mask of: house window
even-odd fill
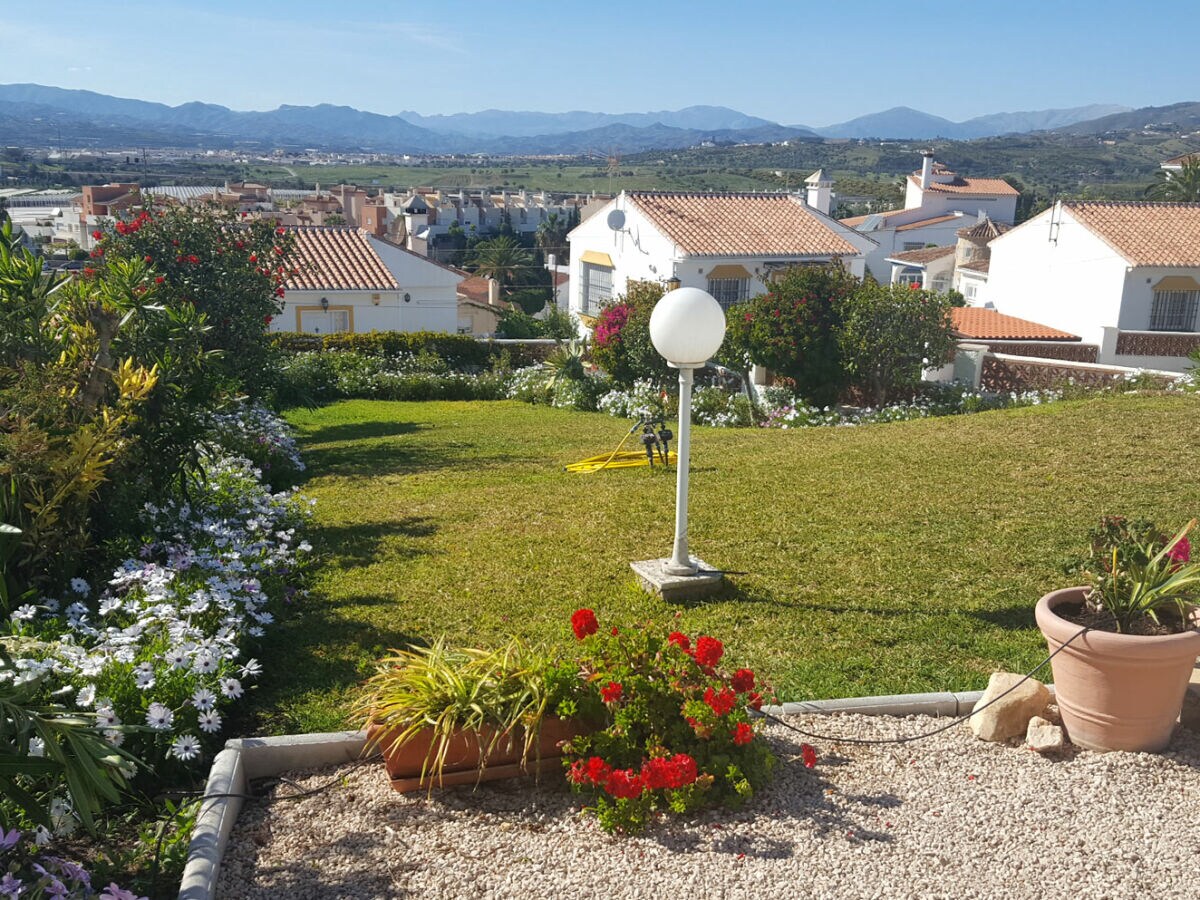
[[[587,315],[598,315],[602,307],[610,301],[612,296],[612,269],[596,264],[584,262],[582,266],[582,285],[583,313]]]
[[[897,278],[898,284],[923,286],[923,271],[919,269],[909,267],[901,270]]]
[[[1150,331],[1161,331],[1191,332],[1195,330],[1198,304],[1200,300],[1200,291],[1174,290],[1154,291],[1150,323]]]
[[[726,278],[719,278],[715,279],[709,278],[707,284],[707,290],[718,302],[723,309],[727,310],[733,305],[746,299],[748,292],[748,279]]]
[[[946,274],[942,274],[935,277],[932,283],[932,290],[933,290],[939,293],[946,293],[949,288],[949,279]]]
[[[961,284],[963,296],[968,301],[973,301],[977,297],[979,284],[975,281],[970,281],[964,280]]]
[[[903,251],[909,251],[921,249],[924,249],[926,245],[925,242],[919,241],[907,241],[903,243]]]

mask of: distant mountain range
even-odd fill
[[[944,118],[903,106],[864,116],[831,126],[809,129],[824,137],[837,138],[879,138],[912,139],[939,138],[957,140],[967,140],[1013,133],[1053,130],[1105,116],[1131,112],[1129,107],[1107,104],[1095,104],[1076,108],[991,114],[956,123]]]
[[[549,113],[494,110],[428,117],[409,111],[389,116],[336,105],[299,106],[285,105],[270,111],[244,112],[213,104],[191,102],[176,106],[33,84],[0,85],[0,143],[105,147],[168,146],[205,148],[284,148],[422,154],[473,154],[516,155],[622,153],[689,147],[709,140],[718,143],[757,143],[828,138],[965,139],[1050,129],[1093,135],[1116,128],[1137,129],[1145,122],[1171,120],[1200,123],[1200,103],[1139,110],[1110,105],[986,115],[958,123],[903,106],[826,127],[786,126],[720,106],[695,106],[673,111],[615,114],[580,111]]]

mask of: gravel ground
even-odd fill
[[[963,725],[930,739],[906,745],[864,746],[813,741],[822,757],[817,769],[807,771],[799,760],[799,738],[777,724],[764,732],[782,757],[774,783],[740,811],[713,811],[693,820],[662,823],[636,838],[609,837],[579,811],[579,799],[553,783],[508,782],[442,791],[433,797],[395,794],[377,764],[326,769],[294,775],[298,784],[313,787],[341,775],[335,787],[300,801],[247,804],[240,818],[221,872],[219,898],[523,898],[904,898],[1190,898],[1200,895],[1200,733],[1181,727],[1164,755],[1069,751],[1046,759],[1022,746],[980,742]],[[790,720],[814,731],[856,737],[893,737],[927,730],[939,721],[921,717],[815,716]]]

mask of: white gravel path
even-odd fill
[[[913,744],[875,747],[813,741],[822,757],[816,770],[806,770],[798,760],[799,738],[776,724],[765,732],[782,757],[774,783],[741,811],[713,811],[691,821],[669,821],[635,838],[610,837],[578,812],[579,800],[561,785],[514,782],[447,790],[433,796],[395,794],[378,764],[327,769],[295,776],[309,788],[342,773],[337,787],[300,801],[249,802],[240,816],[221,874],[219,897],[225,900],[264,898],[593,898],[889,898],[1178,898],[1200,898],[1200,733],[1181,727],[1167,753],[1156,755],[1069,751],[1057,759],[1043,758],[1022,746],[978,742],[964,726]],[[890,737],[928,730],[938,719],[818,715],[790,720],[813,731],[859,737]]]

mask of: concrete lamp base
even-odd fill
[[[723,573],[714,570],[701,560],[693,556],[688,558],[697,568],[694,574],[676,575],[666,571],[670,560],[664,558],[630,562],[631,568],[637,576],[641,585],[647,592],[656,594],[667,600],[688,600],[702,598],[718,592],[723,584]]]

